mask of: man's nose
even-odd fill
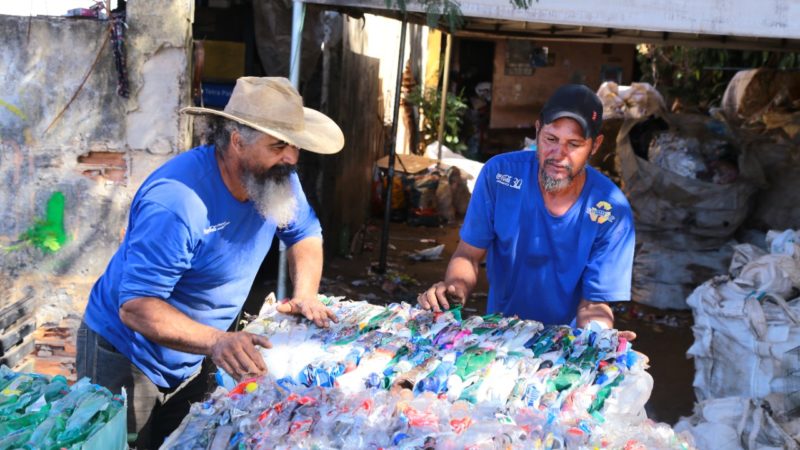
[[[549,147],[550,153],[553,157],[561,158],[568,154],[568,148],[566,142],[558,142]]]
[[[284,150],[282,157],[282,163],[286,164],[295,165],[299,158],[299,148],[291,145],[287,145]]]

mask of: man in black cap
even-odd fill
[[[515,315],[549,324],[571,324],[583,327],[595,322],[602,327],[613,327],[613,313],[607,302],[630,300],[632,265],[635,239],[630,205],[618,187],[586,163],[604,141],[600,133],[603,106],[596,94],[583,85],[567,85],[559,88],[545,104],[537,121],[537,150],[514,152],[498,155],[487,162],[480,174],[460,234],[461,240],[449,263],[444,281],[436,283],[417,298],[421,307],[436,311],[449,308],[452,303],[464,303],[476,285],[480,262],[487,256],[487,273],[490,285],[487,312]],[[636,338],[633,332],[622,332],[621,336],[629,339]]]

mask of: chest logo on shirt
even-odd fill
[[[605,201],[601,201],[596,204],[596,206],[587,208],[587,212],[592,222],[597,222],[595,223],[602,224],[607,222],[611,223],[615,220],[615,216],[611,215],[612,208],[611,204]]]
[[[506,186],[519,190],[521,189],[523,181],[521,178],[514,177],[505,174],[497,173],[496,178],[497,183]]]
[[[230,221],[226,221],[224,222],[210,226],[204,229],[203,232],[205,235],[209,234],[213,232],[219,231],[223,229],[230,224]]]

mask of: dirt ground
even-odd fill
[[[389,235],[388,277],[381,277],[371,272],[370,268],[378,263],[381,234],[380,221],[375,221],[365,229],[363,244],[357,239],[353,254],[347,257],[329,257],[325,267],[321,292],[332,295],[342,295],[352,299],[383,303],[389,301],[401,301],[414,302],[420,291],[443,277],[447,263],[458,242],[458,226],[432,227],[414,227],[401,223],[391,223]],[[694,401],[692,383],[694,368],[692,361],[686,358],[686,352],[693,341],[691,326],[692,317],[690,311],[661,311],[634,303],[624,303],[616,308],[617,328],[634,330],[638,335],[633,347],[650,358],[650,372],[654,379],[654,388],[647,407],[648,416],[654,420],[674,425],[681,416],[691,415]],[[465,307],[466,313],[485,314],[488,285],[484,271],[472,298]],[[444,243],[442,260],[415,262],[409,258],[410,253]]]

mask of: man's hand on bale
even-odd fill
[[[271,348],[271,344],[266,337],[242,331],[243,332],[221,332],[212,347],[210,356],[215,364],[237,380],[261,376],[267,373],[266,365],[256,346]]]
[[[437,282],[426,291],[419,295],[417,300],[420,307],[426,310],[432,310],[435,312],[445,311],[450,309],[451,305],[455,306],[457,304],[462,305],[465,303],[467,294],[464,288],[454,283]]]
[[[325,328],[329,327],[331,321],[338,324],[338,319],[334,313],[316,298],[302,298],[296,297],[277,305],[277,311],[282,313],[289,314],[301,315],[313,322],[319,327]]]

